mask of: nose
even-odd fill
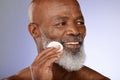
[[[81,34],[81,31],[80,33],[79,28],[73,25],[72,25],[68,27],[66,33],[68,35],[72,35],[76,36]]]

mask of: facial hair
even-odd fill
[[[66,51],[65,49],[64,52],[64,53],[62,57],[61,57],[58,61],[54,62],[58,64],[68,71],[76,71],[81,69],[79,68],[82,68],[85,61],[85,54],[84,50],[83,45],[82,45],[79,51],[80,52],[75,53],[77,54],[72,54],[72,51],[71,53]]]
[[[80,48],[77,52],[73,54],[73,52],[71,51],[67,51],[65,48],[64,51],[63,49],[64,53],[59,60],[54,63],[56,63],[65,69],[70,72],[71,71],[76,71],[81,69],[82,68],[85,61],[85,57],[86,57],[84,49],[84,47],[83,43],[82,43]],[[52,41],[52,40],[49,39],[45,36],[43,32],[42,33],[42,37],[41,35],[43,43],[43,48],[45,49],[47,47],[48,43]]]

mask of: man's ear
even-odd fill
[[[28,29],[33,38],[41,37],[40,36],[40,30],[38,25],[33,23],[31,23],[28,25]]]

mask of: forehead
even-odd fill
[[[60,12],[61,11],[67,11],[68,9],[71,10],[69,9],[74,10],[80,10],[78,2],[75,0],[68,0],[70,1],[66,0],[44,0],[42,4],[42,1],[40,5],[39,6],[43,9],[41,9],[44,13],[44,11],[47,12],[53,12],[54,13],[58,11]]]
[[[38,17],[39,17],[43,20],[41,21],[44,21],[44,19],[48,19],[52,17],[58,16],[62,16],[60,15],[64,16],[68,16],[69,17],[70,16],[77,17],[81,15],[82,15],[79,4],[78,4],[77,0],[68,0],[70,1],[66,0],[44,0],[39,3],[41,4],[39,4],[37,9],[36,9]]]

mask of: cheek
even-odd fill
[[[63,37],[64,31],[60,29],[56,29],[58,28],[54,29],[49,29],[48,32],[48,37],[53,40],[58,41]]]
[[[84,27],[86,26],[82,27],[78,29],[82,37],[85,38],[86,34],[86,27]]]
[[[85,39],[86,33],[86,27],[84,27],[82,33],[84,34],[82,34]]]

